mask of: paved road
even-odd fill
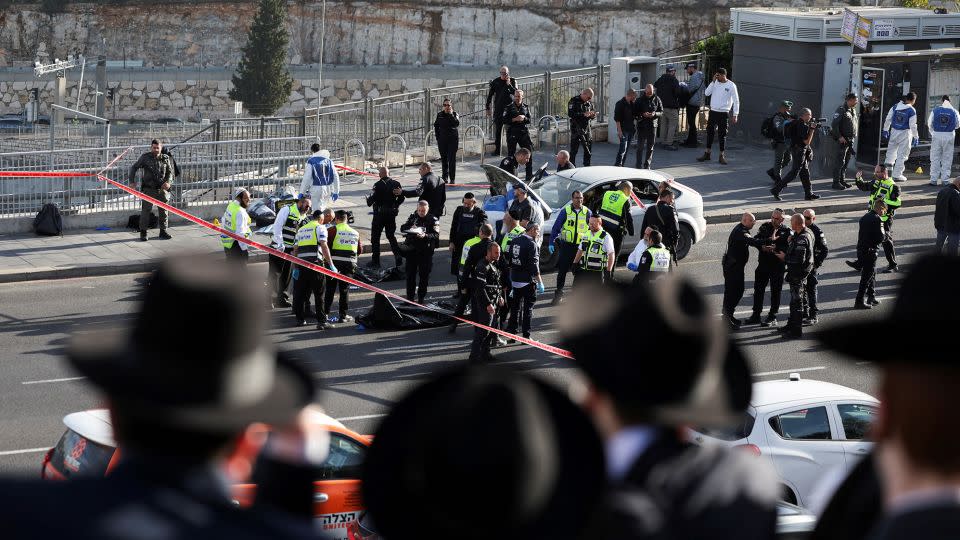
[[[0,473],[36,474],[43,453],[37,449],[53,445],[62,432],[61,417],[67,413],[97,406],[103,401],[83,380],[63,380],[77,376],[64,365],[62,355],[69,333],[122,324],[130,319],[143,276],[122,276],[34,282],[0,285],[0,345]],[[351,324],[321,334],[311,328],[293,330],[287,310],[276,310],[271,336],[280,345],[298,352],[328,387],[321,402],[334,417],[345,418],[347,426],[365,433],[374,430],[379,417],[415,381],[466,358],[470,330],[463,328],[453,337],[444,328],[404,332],[359,332]],[[735,334],[750,354],[758,378],[785,377],[789,371],[801,371],[804,376],[835,382],[870,392],[876,382],[870,366],[844,362],[809,338],[783,343],[771,329],[749,328]],[[833,252],[823,269],[821,295],[823,323],[875,315],[851,310],[857,277],[842,262],[852,255],[859,212],[821,217],[820,222],[826,232]],[[679,267],[703,285],[718,311],[722,292],[719,261],[730,225],[710,225],[707,237]],[[528,347],[514,346],[496,353],[500,362],[544,377],[565,386],[578,375],[571,362]],[[896,220],[897,241],[905,263],[932,243],[930,207],[904,210]],[[551,320],[555,310],[543,304],[536,308],[533,337],[550,344],[560,340]],[[453,291],[446,272],[448,256],[436,256],[435,277],[445,281],[435,289],[437,298]],[[883,275],[878,289],[883,299],[892,296],[898,275]],[[358,311],[371,304],[372,294],[354,293],[352,304]],[[748,291],[740,309],[746,312],[752,299],[752,262],[748,269]],[[789,293],[784,291],[781,321],[786,317]],[[386,288],[399,292],[403,285],[395,281]],[[546,277],[549,290],[555,276]],[[889,309],[890,301],[880,307]]]

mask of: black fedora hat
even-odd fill
[[[705,298],[688,279],[670,275],[653,283],[635,287],[616,283],[601,287],[583,287],[575,293],[558,317],[558,325],[563,336],[564,346],[574,354],[577,364],[599,390],[609,394],[617,403],[648,418],[650,423],[671,426],[689,424],[704,426],[729,424],[737,421],[750,403],[752,380],[746,359],[731,339],[725,326],[713,315]]]
[[[315,397],[316,387],[312,377],[288,358],[273,350],[265,336],[267,318],[255,279],[219,259],[193,256],[171,258],[162,262],[146,290],[138,313],[131,327],[80,333],[74,336],[68,351],[69,362],[107,395],[112,405],[125,413],[163,424],[201,432],[232,432],[254,422],[281,424],[288,422]]]
[[[954,350],[960,315],[956,305],[960,297],[960,257],[935,254],[928,254],[917,259],[902,281],[892,308],[887,316],[833,326],[818,332],[815,336],[826,346],[849,357],[881,363],[904,363],[960,367],[955,355],[949,351]],[[880,338],[884,341],[880,347],[871,347],[871,342]],[[911,339],[911,336],[923,336],[922,339]]]
[[[380,534],[388,540],[422,539],[425,526],[432,537],[465,540],[504,539],[508,540],[573,539],[583,535],[604,489],[604,458],[601,440],[587,415],[560,391],[533,377],[502,368],[487,366],[467,366],[440,375],[404,396],[379,426],[365,461],[362,483],[364,501]]]

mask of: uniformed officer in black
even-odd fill
[[[724,290],[722,311],[724,320],[733,328],[739,328],[743,323],[733,315],[744,293],[744,268],[749,259],[749,246],[759,247],[762,243],[749,233],[755,223],[755,217],[750,213],[744,213],[739,224],[734,227],[728,238],[727,247],[722,259],[722,266],[724,281]]]
[[[492,117],[494,125],[494,139],[495,149],[492,155],[499,155],[501,150],[501,135],[503,124],[503,110],[514,100],[514,94],[517,89],[517,81],[509,75],[509,68],[506,66],[501,66],[498,77],[490,82],[485,108],[487,117]]]
[[[781,102],[777,112],[772,117],[774,130],[771,144],[775,153],[774,164],[772,168],[766,171],[776,185],[781,181],[783,168],[790,164],[791,159],[791,155],[785,139],[785,130],[787,122],[796,118],[790,111],[793,105],[791,101],[786,100]]]
[[[641,223],[640,231],[646,231],[648,226],[661,232],[664,246],[670,251],[673,263],[677,262],[677,250],[680,236],[679,219],[675,204],[675,195],[672,189],[666,183],[662,183],[659,188],[659,197],[656,205],[647,209]],[[634,231],[630,230],[631,236]]]
[[[592,134],[589,123],[595,118],[597,114],[593,107],[592,100],[594,96],[594,89],[586,88],[578,95],[571,98],[568,102],[568,114],[570,125],[570,160],[576,167],[576,160],[579,149],[582,145],[584,152],[582,166],[590,166],[592,153]]]
[[[442,103],[442,110],[438,113],[434,123],[435,135],[441,160],[442,170],[441,179],[455,184],[456,168],[456,156],[459,145],[459,132],[460,118],[458,113],[453,110],[452,102],[448,99],[444,99]]]
[[[454,297],[459,297],[459,291],[464,286],[459,277],[461,272],[460,263],[464,242],[478,235],[479,227],[487,222],[487,217],[485,212],[478,204],[472,192],[467,192],[463,197],[461,206],[456,209],[452,218],[448,237],[451,256],[451,274],[457,278],[458,284],[458,292]]]
[[[418,171],[421,176],[421,180],[417,187],[409,189],[402,190],[403,197],[417,197],[419,201],[427,201],[430,213],[439,219],[445,212],[446,192],[446,182],[442,179],[437,177],[432,171],[432,165],[426,161],[419,164]]]
[[[814,209],[806,209],[803,213],[805,223],[807,227],[814,234],[814,267],[808,276],[806,284],[808,307],[807,316],[804,321],[805,324],[816,324],[818,315],[817,298],[818,292],[817,288],[819,281],[818,276],[819,270],[829,253],[828,245],[824,234],[821,228],[814,223],[816,219],[816,215]]]
[[[515,156],[518,147],[525,148],[532,153],[532,144],[529,133],[529,126],[531,122],[529,107],[523,102],[524,92],[518,89],[514,94],[514,100],[503,111],[503,121],[507,128],[508,157]],[[532,159],[526,162],[526,179],[532,178]]]
[[[782,288],[786,269],[784,264],[775,253],[787,251],[791,230],[785,223],[784,211],[778,207],[772,212],[771,220],[761,225],[755,238],[762,242],[758,249],[758,265],[755,273],[753,315],[743,324],[759,324],[765,327],[777,325],[777,317],[780,305]],[[770,309],[766,318],[761,320],[765,294],[768,283],[770,290]]]
[[[462,316],[467,306],[472,302],[474,282],[474,272],[478,263],[486,254],[487,247],[495,242],[493,238],[493,228],[488,222],[479,227],[478,235],[480,240],[469,248],[463,265],[460,265],[460,273],[458,278],[460,298],[454,312],[454,316]],[[450,327],[449,333],[455,333],[459,323],[455,318]]]
[[[854,140],[857,134],[857,124],[855,120],[858,98],[856,94],[851,93],[846,96],[844,103],[835,111],[832,125],[834,137],[838,144],[838,152],[836,169],[834,171],[832,189],[841,190],[852,187],[845,179],[845,172],[852,154]]]
[[[439,219],[431,213],[429,203],[422,199],[418,204],[416,212],[410,215],[406,223],[401,227],[401,231],[405,236],[405,243],[409,248],[406,267],[406,298],[414,301],[415,293],[417,302],[422,303],[427,293],[429,278],[432,268],[432,260],[434,252],[439,243]]]
[[[859,221],[859,225],[857,249],[857,264],[860,268],[861,276],[855,301],[854,309],[870,309],[881,302],[876,299],[874,290],[877,253],[885,237],[881,217],[886,210],[886,204],[878,198],[874,203],[873,209],[867,212]]]
[[[524,338],[529,338],[531,329],[533,309],[537,294],[543,292],[544,288],[539,267],[539,248],[535,241],[539,234],[539,224],[529,223],[524,234],[517,237],[507,244],[507,248],[509,252],[505,255],[509,261],[510,269],[509,279],[511,284],[510,313],[507,326],[507,331],[514,334],[520,329]]]
[[[815,200],[821,197],[813,192],[810,177],[809,166],[813,158],[813,151],[811,145],[812,140],[815,134],[817,125],[813,121],[810,109],[804,108],[797,119],[789,123],[786,132],[788,137],[791,141],[790,151],[792,156],[793,164],[791,170],[770,191],[774,198],[778,201],[782,200],[780,194],[787,185],[795,178],[799,176],[805,195],[805,200]]]
[[[532,169],[532,155],[531,151],[525,148],[519,148],[514,155],[507,156],[502,159],[500,163],[500,168],[519,178],[518,171],[521,167],[525,169],[524,182],[531,182],[533,178]]]
[[[900,187],[893,182],[887,181],[887,167],[875,166],[874,180],[864,180],[859,170],[854,181],[859,190],[871,193],[870,200],[883,198],[886,205],[885,213],[881,218],[885,235],[882,246],[888,265],[881,273],[889,273],[900,270],[896,259],[896,251],[893,242],[892,227],[896,209],[902,204]],[[859,271],[859,267],[854,263],[848,261],[847,265]],[[889,195],[881,195],[889,190]]]
[[[371,230],[371,247],[372,257],[369,266],[380,267],[380,241],[381,233],[385,232],[396,262],[395,266],[403,266],[403,261],[399,245],[395,237],[396,229],[396,219],[400,205],[404,202],[401,183],[389,177],[389,171],[387,167],[379,167],[379,180],[372,186],[372,190],[366,199],[367,206],[372,207],[373,215]]]
[[[503,295],[501,272],[498,267],[498,262],[501,252],[500,246],[493,241],[485,244],[478,244],[473,247],[478,248],[482,245],[483,257],[477,264],[475,269],[472,273],[472,314],[474,322],[489,327],[493,327],[497,309],[503,307],[505,303]],[[478,326],[474,328],[474,333],[469,362],[489,362],[494,359],[490,351],[494,335],[492,332]]]
[[[790,224],[793,232],[786,252],[779,253],[786,265],[787,277],[791,292],[790,313],[787,325],[783,328],[783,338],[789,339],[802,337],[802,333],[804,313],[807,309],[806,288],[806,280],[814,265],[813,252],[815,242],[813,234],[805,225],[803,216],[799,214],[792,214]]]

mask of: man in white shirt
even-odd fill
[[[309,193],[301,193],[295,203],[283,206],[278,213],[273,225],[272,247],[287,254],[291,254],[296,243],[296,233],[309,217],[309,212],[311,205],[311,197]],[[291,278],[291,263],[278,256],[271,254],[269,258],[268,269],[268,283],[274,286],[274,306],[287,307],[291,306],[287,292]]]
[[[642,256],[649,246],[650,234],[654,229],[651,227],[647,227],[644,231],[642,239],[638,243],[633,252],[629,255],[626,267],[633,272],[637,272],[639,263]]]
[[[332,160],[328,150],[322,150],[319,144],[315,143],[311,146],[312,156],[307,160],[304,170],[304,176],[300,188],[301,193],[310,192],[314,209],[326,208],[333,202],[338,200],[340,188],[339,176]]]
[[[697,161],[704,162],[711,159],[711,149],[716,132],[718,137],[720,153],[719,160],[720,164],[728,164],[725,155],[725,143],[728,126],[728,121],[733,124],[737,123],[739,113],[740,103],[736,84],[726,77],[727,73],[724,68],[719,68],[714,75],[714,79],[707,88],[704,95],[710,97],[710,109],[707,126],[707,134],[706,151]]]
[[[237,235],[247,238],[251,237],[250,218],[246,210],[251,199],[248,191],[241,187],[235,190],[234,199],[228,206],[221,218],[222,228]],[[221,234],[220,239],[228,261],[235,261],[245,266],[248,259],[248,246],[227,235]]]
[[[942,182],[943,186],[949,184],[954,154],[955,131],[960,125],[960,114],[953,107],[948,96],[943,95],[941,106],[935,108],[928,116],[927,123],[931,136],[930,165],[930,180],[929,184],[935,186]]]

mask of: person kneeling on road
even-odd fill
[[[351,278],[356,270],[358,257],[363,251],[359,233],[347,224],[348,214],[345,210],[336,210],[335,215],[335,223],[333,227],[328,228],[328,243],[333,263],[339,273]],[[339,290],[339,314],[338,318],[329,322],[349,322],[353,320],[348,314],[349,290],[349,284],[345,281],[327,275],[324,307],[324,311],[328,315],[331,311],[334,295]]]
[[[577,268],[574,286],[578,287],[587,281],[602,284],[611,279],[616,255],[613,238],[601,225],[601,218],[597,213],[590,217],[589,230],[584,236],[574,261],[574,267]]]

